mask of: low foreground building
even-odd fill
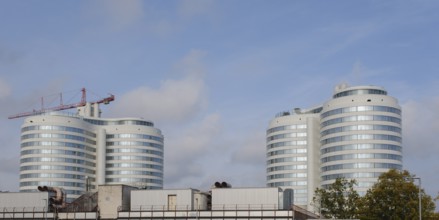
[[[84,194],[79,198],[63,207],[52,202],[59,196],[49,191],[34,193],[0,193],[0,219],[106,219],[110,220],[119,219],[230,219],[313,219],[318,218],[318,216],[296,206],[292,203],[294,199],[292,190],[284,190],[275,187],[271,188],[213,188],[208,193],[193,189],[140,190],[131,186],[123,185],[100,185],[97,192]]]

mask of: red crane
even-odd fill
[[[54,111],[58,111],[80,107],[85,106],[87,102],[86,99],[86,90],[87,89],[83,88],[81,90],[82,94],[81,101],[77,103],[69,104],[63,104],[62,101],[62,96],[60,96],[60,105],[48,108],[44,108],[42,104],[42,109],[38,110],[34,110],[30,112],[19,113],[19,114],[9,116],[8,119],[12,119],[29,116],[42,114],[48,112]],[[111,96],[96,101],[90,102],[93,103],[104,104],[108,104],[115,99],[114,95],[109,95]]]

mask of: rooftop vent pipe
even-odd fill
[[[230,188],[232,187],[231,184],[230,184],[226,182],[215,182],[214,187],[217,188]]]
[[[38,186],[38,190],[43,192],[45,191],[55,193],[55,196],[51,196],[49,199],[49,200],[54,208],[65,208],[67,204],[66,205],[65,198],[66,198],[64,190],[62,188],[54,187],[42,186]]]

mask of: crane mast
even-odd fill
[[[63,104],[62,98],[62,94],[60,94],[60,105],[52,107],[46,108],[44,108],[43,98],[42,101],[42,105],[41,109],[28,112],[20,113],[13,115],[9,116],[8,119],[13,119],[17,118],[30,116],[42,114],[47,112],[60,111],[84,106],[87,104],[86,95],[86,89],[82,87],[81,91],[82,95],[81,96],[81,101],[77,103],[67,104]],[[110,96],[99,100],[90,102],[90,103],[95,104],[93,103],[100,104],[108,104],[115,99],[114,95],[109,94],[111,95]]]

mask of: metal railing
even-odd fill
[[[95,211],[87,212],[79,209],[73,209],[68,211],[58,212],[57,210],[47,209],[47,207],[0,207],[0,219],[45,219],[43,220],[52,219],[97,219],[99,215],[99,211],[98,207]]]
[[[0,210],[0,219],[52,219],[54,218],[54,214],[48,211],[46,207],[1,207]]]
[[[134,205],[128,206],[120,206],[117,211],[185,211],[190,210],[188,211],[201,210],[199,211],[208,210],[220,211],[225,210],[281,210],[277,204],[215,204],[208,208],[204,206],[180,205],[171,206],[165,205],[148,205],[132,206]]]

